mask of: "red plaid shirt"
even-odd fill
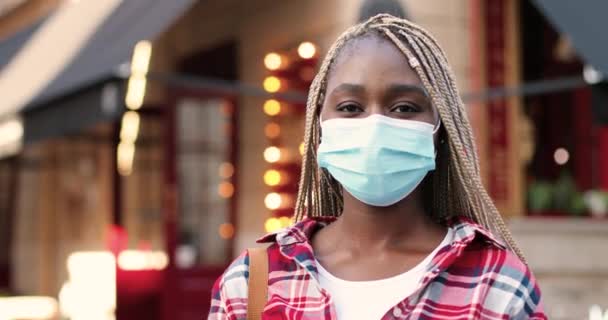
[[[417,290],[411,295],[390,309],[381,319],[546,319],[542,306],[540,291],[533,276],[528,268],[518,257],[508,250],[487,231],[475,224],[465,221],[456,221],[449,226],[454,230],[454,237],[449,244],[439,249],[428,268]],[[269,320],[298,319],[337,319],[331,296],[319,286],[316,264],[310,238],[324,223],[307,219],[283,231],[263,237],[257,242],[273,242],[268,249],[269,261],[268,302],[263,312],[262,319]],[[247,307],[248,257],[246,252],[239,256],[216,282],[212,294],[211,309],[208,319],[246,319]]]

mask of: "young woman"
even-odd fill
[[[538,287],[496,208],[482,185],[472,131],[445,55],[433,37],[417,25],[388,15],[379,15],[346,31],[330,49],[311,87],[308,101],[302,176],[295,214],[299,223],[280,232],[263,237],[260,242],[271,243],[267,250],[269,265],[267,286],[268,300],[261,315],[263,319],[545,319]],[[209,319],[247,319],[249,254],[243,252],[215,284]]]

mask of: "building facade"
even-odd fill
[[[209,288],[231,259],[248,247],[268,229],[280,227],[293,202],[304,122],[302,101],[307,89],[293,83],[303,83],[337,36],[356,21],[363,3],[348,0],[275,2],[267,0],[244,2],[230,0],[193,2],[162,31],[139,47],[150,54],[141,103],[134,109],[127,98],[118,117],[96,121],[85,128],[24,145],[20,153],[0,161],[0,190],[13,190],[12,196],[1,195],[2,221],[9,221],[0,241],[6,252],[0,259],[6,267],[4,285],[10,294],[59,296],[72,277],[66,265],[74,252],[113,252],[117,261],[117,318],[199,319],[208,306]],[[597,158],[578,155],[596,152],[576,145],[591,123],[591,113],[577,113],[579,129],[562,133],[578,149],[574,150],[557,140],[544,150],[550,132],[543,120],[548,111],[538,110],[557,98],[548,93],[536,99],[515,95],[494,99],[483,93],[490,88],[517,87],[553,75],[529,71],[536,61],[530,59],[526,28],[533,28],[546,39],[557,33],[550,25],[534,26],[522,23],[538,12],[529,2],[480,0],[432,1],[399,1],[408,17],[431,32],[445,49],[470,112],[481,158],[484,181],[502,213],[512,221],[514,232],[537,275],[552,319],[585,318],[592,304],[607,309],[608,285],[605,280],[608,261],[597,254],[608,239],[608,225],[605,220],[591,220],[588,208],[575,211],[589,217],[572,219],[571,208],[556,210],[552,204],[534,205],[539,178],[557,184],[561,166],[551,158],[560,147],[574,160],[575,189],[582,192],[595,188],[599,183],[585,180],[597,171],[584,171]],[[576,88],[562,94],[572,98],[564,110],[590,110],[591,104],[583,99],[589,88]],[[30,12],[51,12],[79,2],[59,2],[29,1]],[[273,52],[298,71],[296,76],[284,69],[270,70],[264,60]],[[543,66],[548,70],[566,64],[557,76],[566,76],[583,70],[579,57],[570,62]],[[21,3],[0,16],[0,26],[18,13],[27,18]],[[134,75],[118,80],[119,94],[128,96]],[[313,53],[303,59],[297,50],[303,42],[312,44]],[[270,76],[278,78],[278,88],[267,87]],[[278,110],[268,103],[273,97],[278,103]],[[17,24],[7,36],[24,28]],[[286,85],[291,96],[280,96]],[[573,257],[564,264],[564,251]],[[137,54],[130,58],[132,71]],[[542,168],[554,166],[547,174]],[[75,88],[75,96],[85,89]],[[549,155],[549,163],[539,162]]]

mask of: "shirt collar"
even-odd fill
[[[336,220],[334,217],[308,217],[303,220],[289,227],[265,235],[256,241],[258,243],[276,243],[280,246],[286,246],[298,243],[310,242],[311,238],[317,231]]]
[[[280,247],[301,243],[309,243],[313,235],[320,229],[336,220],[334,217],[308,217],[303,220],[289,227],[266,235],[258,239],[256,243],[277,243]],[[451,243],[457,243],[468,244],[474,241],[481,241],[497,247],[501,249],[506,249],[505,245],[489,231],[484,228],[470,219],[465,217],[455,217],[447,225],[454,230],[454,237]]]

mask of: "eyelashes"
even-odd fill
[[[397,103],[389,109],[391,113],[413,113],[422,112],[422,108],[416,104],[408,103]],[[365,112],[365,108],[358,103],[350,102],[346,102],[337,105],[335,109],[340,112],[349,113],[360,113]]]

